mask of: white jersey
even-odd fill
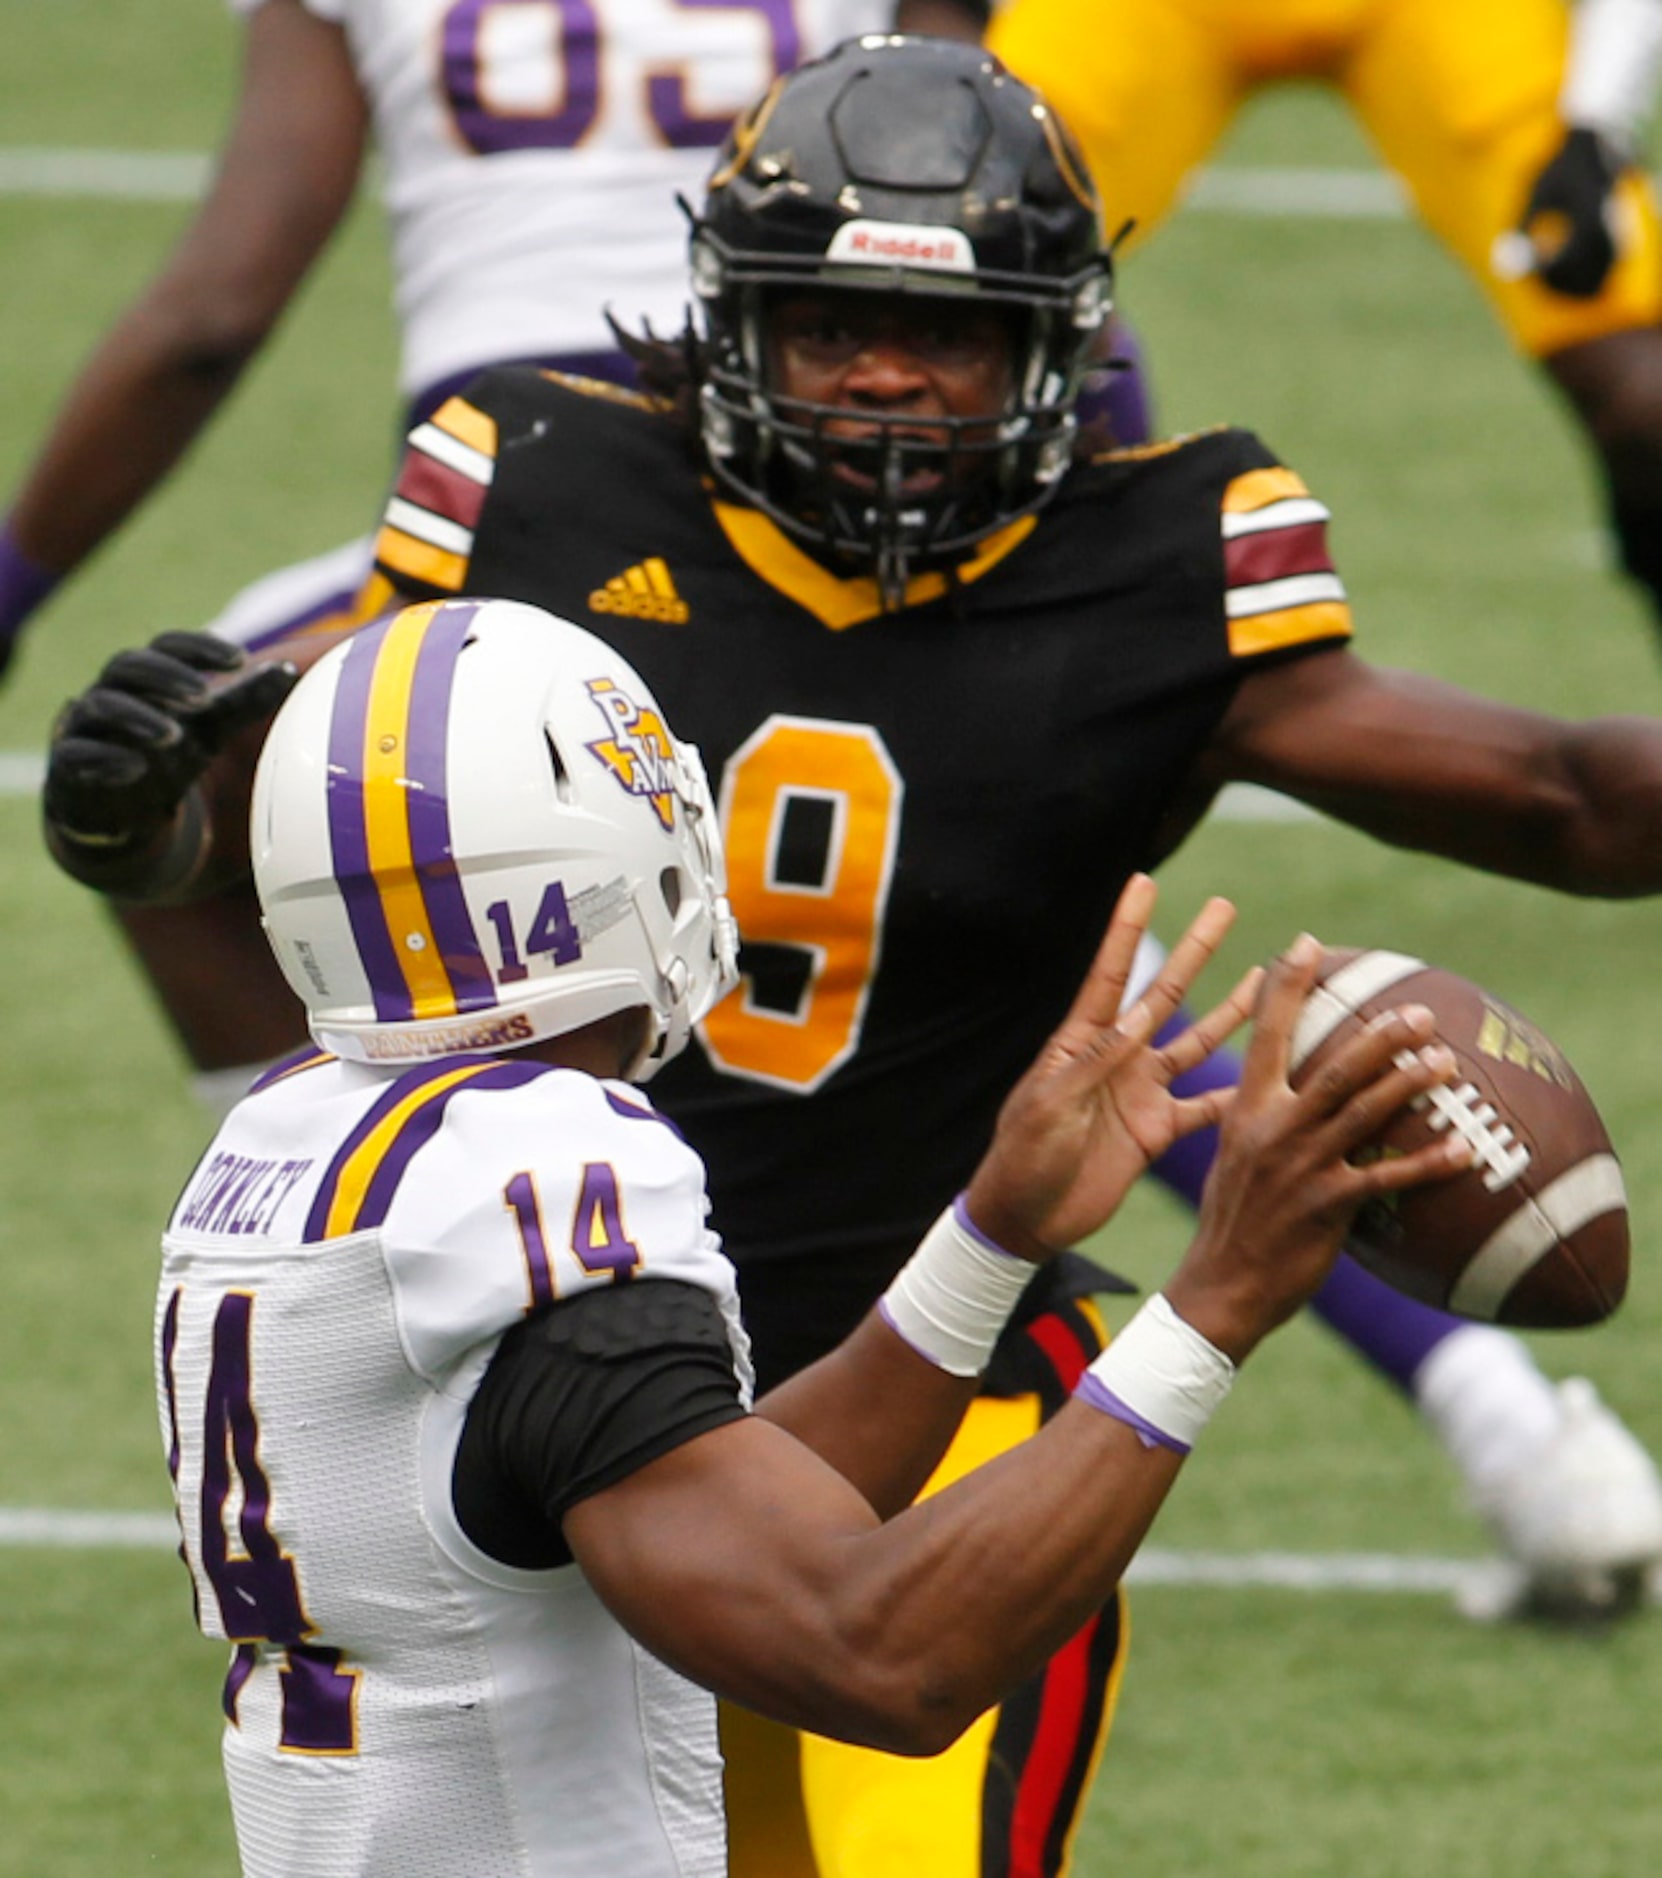
[[[615,348],[602,309],[630,328],[649,317],[661,333],[679,330],[687,300],[687,227],[674,196],[698,202],[717,146],[732,121],[780,73],[853,34],[882,28],[892,15],[890,0],[568,0],[303,0],[311,12],[342,24],[373,115],[392,230],[397,307],[405,339],[401,383],[410,396],[458,372],[504,360]],[[252,12],[263,0],[229,0],[238,11]]]
[[[450,1477],[466,1408],[501,1335],[540,1303],[631,1276],[681,1279],[709,1290],[725,1315],[743,1388],[749,1375],[731,1268],[706,1225],[703,1165],[637,1090],[527,1061],[452,1058],[397,1073],[312,1056],[270,1074],[227,1120],[182,1193],[166,1234],[157,1316],[157,1376],[164,1438],[202,1630],[233,1643],[223,1755],[247,1878],[716,1878],[727,1869],[713,1700],[648,1654],[607,1614],[575,1565],[534,1572],[497,1565],[466,1539],[453,1512]]]

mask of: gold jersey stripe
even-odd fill
[[[385,1157],[411,1116],[436,1096],[496,1066],[494,1059],[486,1059],[458,1067],[420,1086],[386,1114],[343,1165],[339,1173],[322,1235],[325,1239],[341,1237],[352,1232],[372,1182]]]
[[[1224,513],[1239,513],[1251,511],[1290,497],[1307,497],[1309,493],[1305,484],[1295,472],[1282,466],[1248,471],[1232,479],[1225,492],[1222,505]]]
[[[377,538],[375,552],[377,561],[392,571],[453,594],[461,591],[467,575],[468,559],[454,552],[436,547],[388,524],[383,526]]]
[[[1245,657],[1328,637],[1349,637],[1354,629],[1349,604],[1341,601],[1326,601],[1259,614],[1229,621],[1228,630],[1229,649],[1233,657]]]
[[[498,427],[495,420],[459,396],[451,396],[434,414],[430,421],[436,426],[475,450],[494,459],[498,448]]]

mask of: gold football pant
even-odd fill
[[[1059,1878],[1069,1870],[1073,1835],[1112,1720],[1129,1632],[1122,1598],[1116,1598],[1072,1639],[1037,1677],[979,1720],[946,1753],[925,1759],[895,1757],[795,1732],[723,1705],[732,1878]],[[1019,1396],[978,1398],[924,1493],[934,1492],[1025,1439],[1068,1397],[1081,1370],[1106,1340],[1095,1306],[1081,1299],[1046,1312],[1022,1331],[1018,1373],[1034,1387]]]
[[[1081,142],[1101,193],[1107,233],[1134,217],[1137,241],[1151,232],[1222,138],[1241,105],[1265,86],[1294,80],[1328,84],[1344,95],[1427,225],[1468,269],[1520,350],[1536,358],[1662,317],[1662,241],[1652,190],[1635,172],[1617,193],[1620,258],[1598,296],[1584,301],[1558,294],[1536,278],[1504,279],[1493,263],[1495,240],[1516,225],[1536,176],[1565,135],[1557,103],[1565,65],[1570,10],[1562,0],[1011,0],[995,11],[987,42],[1019,75],[1046,93]]]

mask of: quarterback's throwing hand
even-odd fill
[[[1147,930],[1157,894],[1153,880],[1139,873],[1123,889],[1104,942],[1067,1017],[1002,1107],[995,1138],[966,1191],[967,1210],[978,1229],[1007,1250],[1038,1261],[1094,1232],[1113,1214],[1136,1179],[1178,1139],[1220,1119],[1235,1092],[1222,1088],[1184,1099],[1171,1093],[1174,1079],[1206,1060],[1249,1015],[1261,973],[1249,972],[1223,1002],[1161,1047],[1151,1041],[1177,1010],[1233,923],[1234,907],[1224,899],[1209,900],[1177,943],[1155,981],[1128,1007],[1123,1001],[1139,943]]]

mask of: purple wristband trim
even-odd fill
[[[1191,1445],[1157,1427],[1139,1414],[1103,1384],[1088,1368],[1074,1390],[1075,1397],[1090,1406],[1131,1427],[1145,1446],[1151,1448],[1158,1445],[1181,1455],[1192,1452]]]
[[[954,1198],[951,1209],[956,1223],[982,1248],[1003,1258],[1019,1262],[1019,1255],[1010,1252],[992,1240],[978,1228],[968,1214],[965,1194],[961,1192]]]
[[[59,583],[61,577],[36,563],[18,547],[8,524],[0,527],[0,641],[7,641],[16,636],[29,616]]]
[[[878,1314],[897,1337],[923,1359],[936,1368],[941,1367],[937,1359],[907,1335],[901,1328],[888,1305],[886,1297],[880,1297],[877,1303]]]

